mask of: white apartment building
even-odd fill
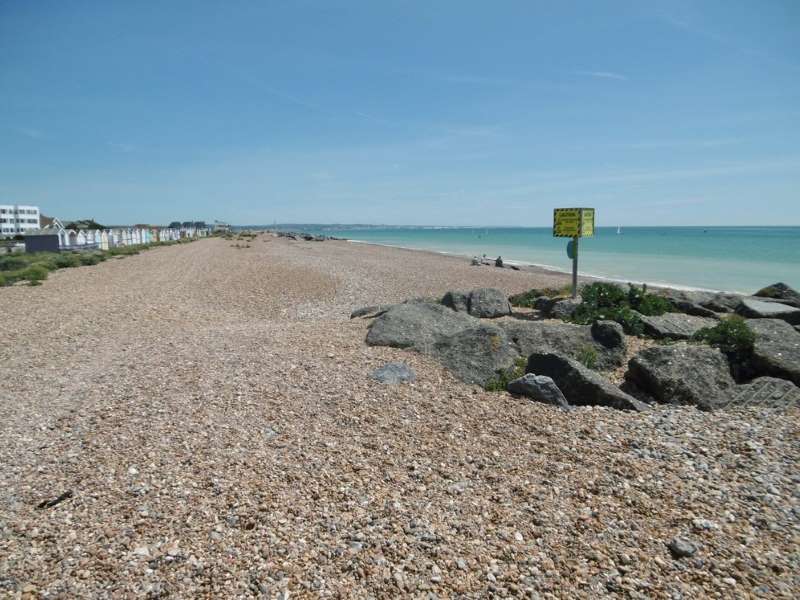
[[[28,230],[35,230],[40,228],[40,213],[39,208],[35,206],[19,205],[4,205],[0,204],[0,236],[4,236],[20,234]]]

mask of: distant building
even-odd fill
[[[229,224],[219,221],[215,220],[213,227],[213,232],[226,233],[231,231],[231,227]]]
[[[40,212],[38,207],[25,205],[0,205],[0,235],[15,235],[24,233],[30,230],[38,230],[40,227]]]

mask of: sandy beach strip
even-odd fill
[[[0,288],[0,598],[321,597],[339,598],[626,597],[796,597],[800,591],[798,544],[800,431],[797,413],[755,409],[705,414],[693,408],[658,408],[639,414],[585,407],[569,412],[465,385],[427,357],[403,350],[365,346],[367,321],[348,319],[352,308],[483,286],[499,287],[510,294],[536,287],[564,285],[568,276],[536,269],[515,270],[471,266],[465,258],[363,244],[292,241],[261,234],[245,249],[223,239],[210,239],[54,273],[39,287]],[[368,373],[389,361],[405,361],[418,375],[415,384],[388,387],[371,380]],[[695,556],[675,561],[666,545],[677,535],[697,544]]]

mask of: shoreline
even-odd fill
[[[728,290],[722,290],[677,284],[669,282],[643,281],[602,276],[579,271],[578,276],[583,279],[621,284],[647,285],[649,287],[659,289],[670,289],[680,291],[749,295],[747,292]],[[377,246],[431,254],[441,256],[472,258],[472,255],[453,252],[435,250],[362,240],[347,238],[336,238],[347,243]],[[503,259],[504,264],[514,265],[529,271],[562,276],[571,276],[571,271],[562,270],[554,266],[512,259]]]

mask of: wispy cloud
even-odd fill
[[[621,145],[627,148],[638,149],[686,148],[713,148],[733,145],[741,143],[743,140],[739,138],[722,138],[719,139],[681,140],[658,140],[635,142]]]
[[[113,149],[121,152],[128,153],[135,151],[136,149],[135,145],[125,143],[107,142],[107,146]]]
[[[469,75],[465,75],[446,75],[442,77],[442,80],[449,83],[475,85],[505,86],[518,84],[521,82],[509,79],[481,76]]]
[[[45,134],[41,131],[37,129],[24,127],[16,127],[13,128],[15,132],[28,138],[36,140],[45,138]]]
[[[785,57],[777,57],[759,47],[752,44],[746,45],[740,38],[725,36],[700,23],[698,19],[691,19],[686,16],[678,16],[661,12],[657,12],[656,17],[674,28],[690,34],[705,38],[721,45],[726,46],[744,54],[798,71],[800,66]]]
[[[627,81],[628,77],[624,75],[614,72],[608,71],[578,71],[577,73],[580,75],[596,78],[602,79],[606,79],[622,81]]]

